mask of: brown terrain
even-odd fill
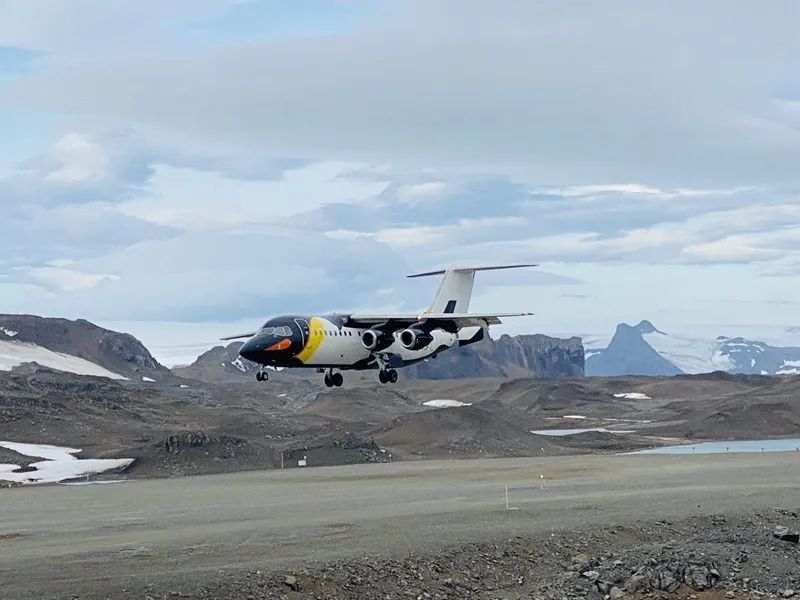
[[[795,453],[662,456],[625,456],[629,451],[706,440],[733,440],[798,437],[800,426],[800,377],[713,374],[665,377],[546,377],[531,375],[537,369],[567,369],[561,361],[531,360],[556,341],[509,340],[475,355],[489,376],[496,357],[512,352],[515,375],[426,379],[403,376],[396,385],[378,385],[374,373],[348,374],[344,388],[327,389],[317,373],[280,371],[264,384],[253,381],[250,365],[237,365],[233,349],[216,349],[206,362],[168,373],[133,338],[119,338],[79,322],[58,336],[44,327],[30,343],[52,338],[72,353],[129,376],[128,381],[76,375],[29,364],[0,372],[0,440],[81,447],[80,458],[134,458],[128,469],[91,478],[118,481],[118,485],[40,486],[0,489],[0,599],[83,598],[319,598],[454,598],[563,600],[662,597],[696,600],[791,598],[799,587],[800,555],[797,544],[800,455]],[[0,462],[26,466],[39,460],[0,447]],[[532,431],[557,428],[605,429],[566,436],[539,435]],[[117,350],[101,363],[99,338]],[[463,404],[439,409],[425,404],[431,401]],[[571,341],[559,356],[569,357]]]

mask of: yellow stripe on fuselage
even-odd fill
[[[312,317],[309,322],[309,334],[303,349],[294,357],[304,364],[308,362],[319,347],[322,342],[324,336],[322,332],[325,330],[325,325],[322,320],[316,317]]]

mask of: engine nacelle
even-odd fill
[[[433,341],[433,337],[430,332],[429,332],[417,327],[410,327],[400,332],[400,341],[403,347],[409,350],[420,350],[429,344]]]
[[[389,333],[374,329],[368,329],[362,333],[361,342],[364,348],[373,352],[378,352],[388,347],[394,343],[394,337]]]

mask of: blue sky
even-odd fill
[[[307,0],[297,2],[218,0],[122,3],[99,0],[53,1],[44,12],[28,1],[0,0],[0,209],[5,233],[0,239],[0,309],[123,324],[157,347],[208,340],[229,327],[261,322],[269,314],[298,311],[418,309],[426,304],[434,282],[403,279],[404,274],[448,265],[538,262],[536,272],[486,275],[477,283],[474,310],[534,310],[537,317],[505,327],[509,332],[610,333],[617,322],[650,319],[662,330],[768,337],[797,325],[800,302],[800,36],[795,35],[800,9],[795,2],[616,2],[605,3]]]

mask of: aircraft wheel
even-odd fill
[[[264,381],[265,379],[265,373],[264,373],[260,371],[256,373],[256,380],[260,382]]]
[[[342,386],[343,382],[343,376],[342,374],[337,372],[331,375],[331,381],[333,385],[334,386],[338,387]]]
[[[379,379],[380,383],[385,384],[388,382],[388,377],[386,371],[380,369],[379,374]]]
[[[326,387],[332,387],[333,385],[332,379],[330,374],[325,374],[324,379],[324,383]]]
[[[390,370],[389,370],[387,375],[388,377],[388,381],[393,384],[397,382],[398,378],[398,374],[396,370],[392,369]]]

